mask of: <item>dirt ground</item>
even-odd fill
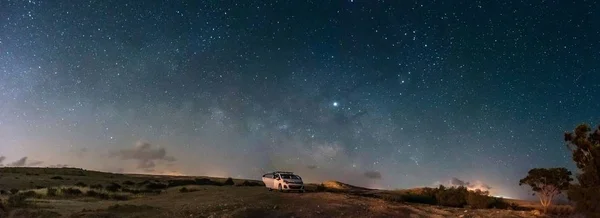
[[[179,187],[168,188],[160,194],[136,195],[130,199],[122,201],[106,200],[101,200],[85,196],[58,199],[46,198],[37,198],[29,199],[29,204],[25,207],[13,209],[0,215],[0,217],[139,217],[145,218],[154,217],[358,217],[362,218],[371,217],[493,217],[539,217],[534,212],[490,209],[476,210],[435,206],[429,205],[392,202],[376,198],[364,197],[346,193],[317,192],[297,193],[282,193],[274,191],[269,191],[263,187],[196,185],[184,186],[195,191],[182,193]],[[13,187],[26,188],[45,186],[70,185],[82,180],[90,184],[130,180],[134,182],[151,179],[158,181],[170,179],[175,177],[157,177],[86,173],[82,175],[63,175],[63,180],[48,179],[57,175],[50,173],[30,173],[26,175],[18,173],[3,173],[0,169],[0,190],[8,190]],[[7,200],[8,196],[4,195],[2,199]]]

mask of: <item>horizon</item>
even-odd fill
[[[253,177],[269,169],[289,169],[309,180],[335,178],[361,187],[406,188],[422,185],[449,184],[489,190],[491,194],[523,198],[530,196],[530,189],[518,184],[531,168],[565,167],[575,173],[577,169],[563,140],[563,132],[573,130],[580,122],[598,126],[600,106],[595,96],[600,96],[600,62],[597,17],[589,15],[574,19],[573,15],[594,13],[592,5],[564,2],[541,3],[532,2],[422,2],[348,0],[332,1],[247,1],[237,2],[121,1],[64,1],[0,1],[0,164],[19,166],[64,165],[114,172],[134,172]]]

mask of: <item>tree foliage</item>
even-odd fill
[[[557,196],[561,194],[563,191],[568,189],[571,181],[572,181],[571,172],[565,168],[534,168],[529,171],[527,176],[519,181],[519,185],[527,185],[531,187],[535,194],[537,194],[540,199],[540,202],[544,208],[544,212],[546,212],[548,206],[552,204],[552,200]]]
[[[573,160],[580,171],[577,176],[578,184],[573,185],[569,188],[568,195],[569,199],[576,203],[576,210],[584,214],[589,217],[600,217],[600,125],[596,130],[592,131],[591,127],[586,124],[581,124],[572,132],[568,132],[563,135],[568,147],[571,151]]]

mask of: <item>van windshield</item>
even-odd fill
[[[283,179],[300,179],[298,176],[289,174],[282,174],[281,177]]]

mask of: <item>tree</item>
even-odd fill
[[[572,180],[571,176],[571,172],[565,168],[534,168],[529,171],[527,176],[519,181],[520,186],[524,184],[530,186],[534,192],[534,195],[537,194],[544,209],[544,213],[548,212],[547,211],[547,207],[552,204],[552,200],[557,196],[563,192],[561,191],[567,190]]]
[[[600,217],[600,126],[594,131],[586,124],[580,124],[572,133],[568,132],[563,135],[567,146],[572,151],[572,158],[579,170],[577,177],[578,184],[573,185],[569,188],[568,195],[569,199],[575,203],[576,211],[583,213],[588,217]]]

